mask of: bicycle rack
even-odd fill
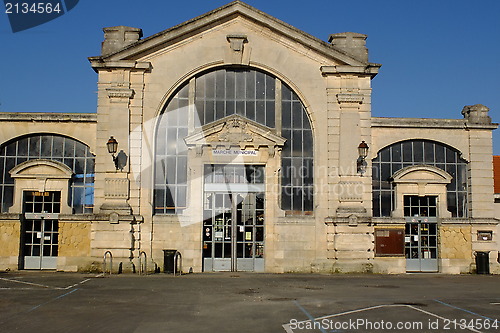
[[[182,256],[180,252],[178,251],[177,250],[174,256],[174,273],[173,271],[174,276],[176,276],[178,271],[179,275],[179,277],[182,273]],[[179,269],[178,267],[179,265]]]
[[[108,257],[110,259],[109,272],[110,276],[112,274],[113,262],[113,257],[111,252],[110,251],[106,251],[103,258],[103,273],[106,273],[107,269],[107,261]]]
[[[147,274],[147,256],[145,252],[143,251],[141,251],[139,255],[139,273],[140,275],[145,274]]]

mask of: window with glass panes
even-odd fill
[[[281,208],[287,211],[309,212],[313,210],[313,137],[310,122],[303,104],[295,93],[279,79],[267,73],[249,68],[221,68],[203,73],[181,86],[167,104],[159,119],[156,137],[154,205],[156,214],[175,214],[185,209],[187,205],[187,148],[183,139],[189,134],[189,124],[193,124],[194,129],[234,114],[240,115],[270,128],[286,139],[282,154],[282,171],[281,180],[282,186]]]
[[[447,208],[451,213],[453,217],[468,217],[468,166],[466,161],[462,158],[459,151],[441,143],[428,140],[410,140],[399,142],[386,147],[379,151],[377,157],[372,161],[373,207],[373,217],[386,217],[391,216],[395,203],[395,191],[394,184],[391,180],[392,175],[397,171],[405,167],[417,165],[431,165],[441,169],[447,172],[453,177],[451,183],[447,185]]]
[[[52,134],[39,134],[20,137],[5,144],[0,147],[0,212],[8,212],[9,207],[13,205],[14,185],[14,180],[10,175],[9,171],[18,164],[29,160],[42,159],[46,159],[63,163],[73,170],[73,176],[70,182],[68,203],[75,213],[92,213],[94,202],[94,175],[95,157],[90,151],[88,146],[80,142],[68,137]]]

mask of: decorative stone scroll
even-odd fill
[[[243,52],[244,44],[248,42],[247,37],[246,35],[240,34],[233,34],[231,35],[227,35],[227,39],[230,44],[230,47],[233,51],[238,52]]]
[[[114,88],[107,88],[106,91],[111,102],[114,103],[124,103],[128,102],[128,100],[132,98],[134,94],[134,90],[132,89],[121,87],[116,87]]]
[[[219,141],[224,142],[253,142],[254,140],[252,133],[247,129],[247,123],[241,119],[237,118],[232,118],[226,122],[226,124],[223,128],[221,132],[218,136]]]
[[[358,94],[340,93],[342,94],[337,94],[337,97],[338,103],[353,103],[362,104],[364,99],[364,97],[362,94]]]

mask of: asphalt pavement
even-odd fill
[[[429,274],[385,275],[344,275],[235,273],[208,273],[177,276],[158,274],[143,276],[20,271],[0,273],[0,332],[107,332],[242,332],[460,332],[500,332],[500,276],[488,275],[451,275]]]

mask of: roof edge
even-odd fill
[[[407,118],[385,117],[372,117],[372,127],[376,127],[421,128],[439,128],[462,129],[478,129],[493,130],[497,128],[499,124],[495,123],[487,124],[479,124],[471,123],[463,119],[447,119],[425,118]]]
[[[106,61],[110,60],[115,61],[123,59],[130,59],[133,55],[142,53],[149,49],[173,39],[214,23],[224,17],[228,17],[238,13],[262,24],[275,31],[279,31],[295,40],[304,44],[327,56],[334,58],[349,65],[353,65],[358,66],[371,64],[368,62],[364,62],[357,59],[340,49],[279,19],[249,5],[244,2],[238,0],[229,3],[206,13],[145,38],[140,40],[112,53],[100,56],[88,57],[91,62],[97,60]],[[269,20],[268,24],[262,20],[249,15],[249,11]],[[141,46],[144,46],[135,52],[126,52]],[[294,32],[298,35],[295,39],[289,32]],[[156,38],[159,43],[152,43]]]
[[[92,123],[97,122],[97,113],[58,113],[36,112],[0,112],[0,121],[9,122],[16,122],[14,121],[23,122],[88,122]]]

